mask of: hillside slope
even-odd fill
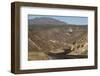
[[[39,52],[37,53],[43,52],[44,54],[45,56],[46,54],[46,59],[49,59],[49,57],[48,53],[50,52],[54,53],[54,52],[58,53],[60,52],[56,49],[59,49],[61,53],[62,51],[63,53],[63,49],[65,49],[65,50],[70,48],[70,52],[65,54],[68,55],[83,55],[83,54],[87,55],[87,31],[85,26],[85,28],[81,26],[78,26],[74,25],[76,26],[69,25],[71,26],[67,26],[57,27],[55,29],[55,27],[44,29],[46,28],[37,28],[33,30],[29,30],[28,36],[28,40],[29,48],[28,47],[29,52],[33,53],[35,52]]]

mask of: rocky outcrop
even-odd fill
[[[88,47],[87,34],[84,35],[78,40],[73,44],[72,44],[71,48],[72,52],[71,52],[67,55],[87,55],[88,51]]]

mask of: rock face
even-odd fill
[[[86,55],[87,56],[88,51],[88,47],[87,32],[87,26],[70,25],[66,24],[67,25],[58,26],[60,25],[54,25],[56,22],[57,21],[53,21],[55,22],[53,25],[51,22],[52,26],[53,27],[50,27],[46,23],[45,26],[44,26],[39,25],[37,25],[41,27],[35,27],[34,28],[30,26],[28,26],[32,28],[29,28],[28,35],[28,49],[29,53],[28,56],[29,60],[41,60],[56,59],[65,59],[63,58],[67,59],[67,55],[69,59],[70,58],[72,58],[68,55]],[[47,23],[49,22],[47,19]],[[47,26],[49,27],[47,27],[45,28],[46,25]],[[39,23],[40,24],[41,20]],[[36,55],[34,54],[37,53]],[[64,22],[63,24],[65,24]],[[41,53],[42,51],[42,55]]]
[[[87,35],[88,34],[84,35],[78,40],[73,44],[71,48],[73,51],[68,54],[69,55],[87,55],[88,51],[88,44],[87,39]]]

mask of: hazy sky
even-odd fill
[[[30,15],[29,14],[28,19],[33,19],[37,17],[48,17],[56,19],[67,23],[70,24],[83,25],[87,25],[88,23],[88,17],[84,17],[74,16],[46,16],[42,15],[44,16],[40,15],[42,16],[36,15]]]

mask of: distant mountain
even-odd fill
[[[68,24],[64,22],[53,18],[47,17],[36,17],[38,18],[30,19],[28,20],[28,24],[31,25],[64,25]]]

